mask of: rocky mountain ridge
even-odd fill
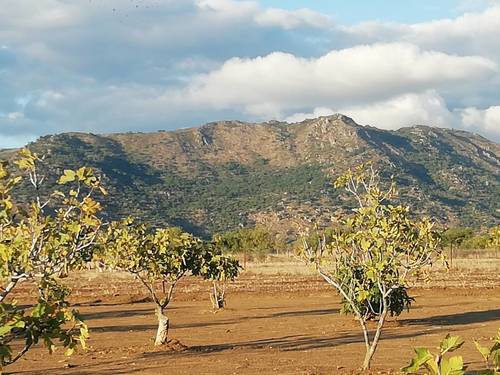
[[[84,165],[92,166],[105,176],[105,182],[111,193],[106,206],[108,217],[115,218],[131,214],[159,225],[178,225],[204,236],[241,226],[262,223],[285,229],[294,226],[299,220],[326,219],[339,210],[349,208],[349,203],[331,186],[332,179],[347,168],[364,161],[373,160],[387,178],[394,174],[401,188],[401,199],[412,206],[418,214],[430,215],[446,225],[492,225],[500,222],[500,145],[475,134],[457,130],[418,126],[389,131],[356,124],[352,119],[342,115],[333,115],[291,124],[276,121],[254,124],[235,121],[214,122],[195,128],[149,133],[96,134],[70,133],[42,137],[28,146],[47,157],[48,173],[54,182],[56,174],[64,169]],[[12,152],[3,152],[5,158]]]

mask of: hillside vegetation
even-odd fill
[[[104,183],[113,198],[106,202],[106,215],[111,219],[132,215],[160,226],[177,225],[195,234],[207,237],[214,233],[257,223],[273,227],[277,230],[292,231],[297,224],[313,216],[328,220],[340,210],[348,209],[352,203],[332,187],[332,179],[349,167],[364,161],[373,160],[387,179],[395,175],[403,197],[420,214],[427,214],[448,225],[491,226],[500,222],[500,145],[477,135],[462,131],[418,126],[389,131],[357,124],[351,119],[340,114],[292,124],[273,122],[254,124],[231,121],[211,123],[195,128],[172,131],[99,135],[79,133],[70,133],[43,137],[28,146],[34,151],[46,155],[49,181],[53,181],[65,169],[88,165],[104,175]],[[10,152],[4,151],[0,155],[7,158]]]

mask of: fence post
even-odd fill
[[[454,268],[453,267],[453,241],[451,241],[450,244],[450,269]]]

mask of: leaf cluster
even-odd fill
[[[200,276],[207,280],[224,282],[229,281],[234,281],[238,275],[241,269],[239,262],[234,258],[229,256],[225,256],[223,252],[223,247],[216,241],[205,244],[203,252],[200,258],[199,268],[194,271],[195,274]]]
[[[415,355],[412,359],[410,364],[402,369],[403,372],[408,373],[415,373],[424,368],[428,371],[430,375],[461,375],[465,374],[466,367],[464,365],[462,356],[457,356],[445,357],[446,354],[453,352],[460,348],[465,342],[458,336],[451,336],[449,333],[440,343],[438,354],[431,353],[429,349],[423,347],[415,348]]]
[[[420,347],[414,349],[415,355],[408,366],[401,369],[406,373],[416,373],[422,369],[426,369],[432,375],[460,375],[464,374],[466,369],[461,356],[457,356],[445,357],[446,354],[453,352],[463,346],[464,342],[459,336],[451,336],[449,333],[440,343],[437,354],[433,354],[428,348]],[[482,375],[496,375],[500,374],[500,329],[499,329],[492,345],[489,347],[481,345],[478,341],[474,340],[475,347],[482,357],[486,368],[478,373]]]
[[[406,291],[406,281],[409,275],[432,263],[439,250],[439,236],[434,229],[434,225],[429,219],[413,220],[408,206],[392,204],[391,201],[397,194],[394,183],[385,191],[380,187],[377,173],[368,165],[363,165],[348,172],[335,181],[335,186],[344,188],[356,197],[359,207],[349,216],[341,218],[333,225],[334,233],[320,237],[315,234],[303,236],[303,245],[299,250],[299,254],[310,263],[314,264],[322,276],[339,289],[349,310],[365,320],[381,314],[385,306],[391,314],[398,315],[411,304],[411,300]]]
[[[224,255],[221,247],[214,243],[205,243],[191,234],[184,232],[179,228],[164,228],[153,230],[142,224],[136,224],[132,218],[112,223],[107,230],[102,239],[104,246],[103,261],[107,264],[135,275],[147,288],[156,304],[161,308],[165,308],[171,300],[174,287],[181,278],[188,274],[205,278],[214,281],[227,281],[236,278],[240,269],[238,261]]]
[[[496,375],[500,374],[500,329],[499,329],[494,340],[492,346],[488,347],[481,345],[478,341],[474,340],[475,347],[481,355],[488,370],[481,371],[481,375]]]
[[[0,304],[0,373],[1,368],[14,362],[27,352],[32,346],[42,342],[51,354],[56,348],[55,340],[59,341],[60,345],[65,348],[65,355],[71,355],[79,345],[85,350],[88,336],[88,328],[76,310],[71,309],[65,299],[69,292],[54,280],[49,280],[42,286],[43,294],[35,305],[29,310],[18,307],[15,302]],[[12,343],[19,340],[23,341],[23,348],[15,355],[12,349]]]

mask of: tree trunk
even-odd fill
[[[377,329],[374,337],[373,340],[367,349],[365,356],[365,358],[363,364],[363,370],[366,370],[370,368],[371,362],[372,359],[375,353],[378,346],[379,341],[384,323],[387,316],[388,312],[387,308],[384,308],[377,325]]]
[[[214,311],[215,310],[219,310],[224,308],[224,287],[218,288],[217,283],[216,281],[213,281],[213,283],[211,295],[211,299]]]
[[[366,370],[370,368],[371,362],[376,350],[376,346],[372,345],[374,344],[372,343],[366,353],[365,356],[363,364],[363,370]]]
[[[155,341],[155,346],[159,346],[163,345],[167,342],[169,326],[169,321],[168,317],[164,314],[164,310],[162,307],[158,307],[157,310],[158,324],[158,328]]]

